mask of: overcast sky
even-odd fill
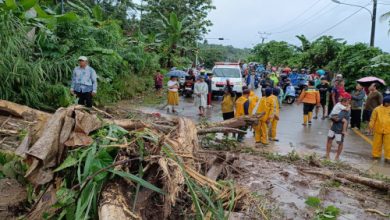
[[[299,40],[294,35],[304,34],[310,41],[321,35],[331,35],[337,38],[342,38],[348,41],[348,43],[361,42],[369,43],[371,26],[371,19],[368,10],[361,10],[351,17],[330,30],[325,31],[352,14],[359,10],[360,8],[337,4],[329,0],[212,0],[216,8],[209,15],[209,19],[214,23],[206,37],[207,38],[223,37],[229,40],[221,41],[209,39],[209,43],[218,43],[242,48],[246,47],[250,48],[262,41],[258,32],[267,32],[271,33],[265,41],[274,40],[283,40],[293,44],[299,44]],[[390,0],[377,0],[383,4],[378,4],[376,36],[375,45],[386,51],[390,52],[390,36],[388,32],[390,28],[389,21],[380,21],[380,16],[386,12],[390,11]],[[339,0],[343,2],[366,6],[371,10],[372,8],[371,0]]]

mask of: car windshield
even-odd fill
[[[240,78],[240,70],[235,68],[214,68],[213,73],[214,76],[217,77],[237,78]]]

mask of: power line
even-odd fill
[[[313,40],[322,35],[330,30],[331,30],[344,22],[362,10],[364,9],[362,8],[360,8],[360,9],[351,14],[340,21],[338,22],[334,25],[330,27],[318,34],[313,37],[312,40]],[[365,5],[367,6],[370,4]]]
[[[309,17],[304,20],[300,23],[294,26],[284,30],[272,33],[273,34],[277,34],[286,33],[291,31],[295,31],[297,27],[298,28],[301,28],[306,25],[311,23],[322,16],[332,11],[340,5],[336,5],[335,7],[325,10],[327,8],[333,4],[331,3],[329,3],[329,4],[320,10],[322,10],[318,15],[317,13],[319,12],[316,12]]]
[[[315,2],[302,12],[303,13],[298,14],[298,16],[297,16],[291,20],[280,26],[275,28],[269,30],[273,30],[280,29],[286,26],[300,18],[304,15],[309,11],[321,1],[323,0],[318,0]]]

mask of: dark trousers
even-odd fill
[[[87,107],[92,107],[92,101],[93,103],[92,96],[92,92],[86,92],[84,93],[80,92],[76,92],[77,97],[79,98],[78,103],[79,105],[83,105]]]
[[[212,98],[212,94],[213,93],[209,92],[207,98],[207,105],[211,105]]]
[[[351,126],[352,128],[357,127],[359,130],[361,127],[361,116],[362,110],[360,109],[352,109],[351,112]]]

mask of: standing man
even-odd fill
[[[369,92],[365,105],[363,112],[363,122],[369,122],[371,117],[372,111],[377,107],[382,104],[383,100],[383,96],[382,95],[377,89],[378,85],[376,83],[372,83],[368,88]],[[370,134],[372,133],[368,132],[366,132]]]
[[[268,145],[268,125],[272,119],[274,117],[272,116],[274,105],[273,107],[273,102],[269,102],[270,98],[269,98],[272,94],[272,88],[266,88],[264,94],[260,100],[260,103],[256,113],[260,115],[259,123],[255,128],[255,139],[256,143],[260,143],[264,145]]]
[[[157,70],[154,78],[155,84],[155,86],[156,92],[158,96],[161,96],[161,92],[163,87],[163,78],[164,78],[160,71],[161,70]]]
[[[268,105],[273,107],[272,112],[272,117],[270,120],[270,128],[269,132],[270,136],[269,139],[272,141],[279,141],[276,137],[277,129],[277,125],[279,121],[280,109],[280,104],[278,98],[279,94],[281,90],[279,88],[276,88],[272,89],[272,95],[267,98],[271,103],[272,101],[272,105]]]
[[[236,108],[235,117],[240,117],[245,115],[249,115],[249,106],[250,104],[248,99],[250,92],[248,89],[244,89],[246,90],[243,90],[243,95],[239,98],[237,99],[235,104]],[[238,134],[237,139],[240,142],[242,142],[244,135],[242,134]],[[242,127],[239,129],[243,130],[247,130],[247,127]]]
[[[310,125],[313,123],[311,121],[312,117],[312,113],[315,106],[320,104],[320,95],[318,91],[314,86],[314,81],[309,81],[309,87],[304,89],[301,94],[298,100],[298,104],[302,102],[303,102],[303,113],[304,111],[303,123],[302,125],[306,126],[307,124]]]
[[[212,99],[212,81],[213,73],[207,73],[207,77],[206,82],[208,86],[207,102],[207,107],[211,108],[212,107],[211,103]]]
[[[390,163],[390,96],[386,96],[383,101],[383,105],[380,106],[374,109],[369,125],[370,129],[372,129],[374,133],[372,148],[372,155],[374,159],[380,159],[382,154],[382,146],[384,149],[384,153],[385,161]]]
[[[356,90],[350,95],[352,95],[351,106],[351,128],[356,128],[360,130],[361,126],[361,120],[362,110],[364,99],[366,95],[364,90],[362,86],[359,84],[356,85]]]
[[[78,104],[83,105],[87,107],[92,107],[93,102],[93,98],[97,92],[97,77],[96,73],[94,69],[88,65],[88,59],[84,56],[80,56],[78,59],[80,65],[73,70],[72,81],[70,90],[72,94],[77,96],[79,100],[78,99]]]
[[[329,89],[330,88],[328,83],[325,77],[321,77],[321,83],[315,87],[318,89],[318,90],[320,94],[320,102],[322,109],[322,119],[323,121],[326,117],[327,96]],[[316,109],[316,114],[314,118],[312,119],[318,119],[318,115],[320,106],[317,106]]]

